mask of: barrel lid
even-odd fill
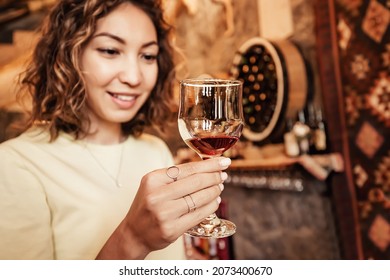
[[[282,62],[277,50],[270,41],[260,37],[254,37],[244,43],[238,50],[233,60],[233,66],[231,70],[231,74],[234,78],[243,81],[243,109],[246,126],[243,130],[243,136],[251,141],[258,142],[268,139],[274,130],[277,124],[281,114],[285,98],[284,94],[285,90],[285,86]]]

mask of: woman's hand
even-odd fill
[[[230,158],[221,157],[207,160],[177,165],[179,172],[176,180],[168,176],[166,168],[150,172],[143,177],[139,189],[128,213],[122,222],[114,232],[100,252],[97,258],[104,259],[144,259],[149,252],[164,248],[181,236],[185,231],[199,223],[206,217],[216,211],[220,202],[220,194],[223,189],[223,183],[227,176],[223,170],[227,169],[231,162]],[[193,203],[196,207],[196,211],[190,211]]]

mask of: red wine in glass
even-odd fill
[[[186,144],[195,151],[204,159],[209,158],[213,156],[219,156],[221,155],[230,148],[238,141],[238,137],[230,136],[208,136],[206,137],[197,137],[190,139],[185,140]]]

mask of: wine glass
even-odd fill
[[[242,82],[237,80],[209,79],[188,79],[180,81],[180,104],[178,118],[178,125],[180,134],[185,143],[199,155],[203,161],[204,160],[220,156],[237,142],[240,136],[244,125],[242,107]],[[214,212],[198,225],[188,230],[187,234],[198,237],[209,238],[220,238],[229,236],[235,233],[237,227],[231,221],[219,219]]]

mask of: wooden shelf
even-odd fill
[[[342,172],[344,169],[344,165],[343,160],[341,155],[337,153],[330,153],[332,154],[314,155],[304,155],[294,158],[288,157],[283,155],[279,155],[274,157],[266,158],[253,159],[233,160],[230,169],[233,170],[245,170],[278,169],[284,169],[295,164],[299,164],[315,177],[320,180],[325,180],[328,176],[331,171],[338,172]]]

